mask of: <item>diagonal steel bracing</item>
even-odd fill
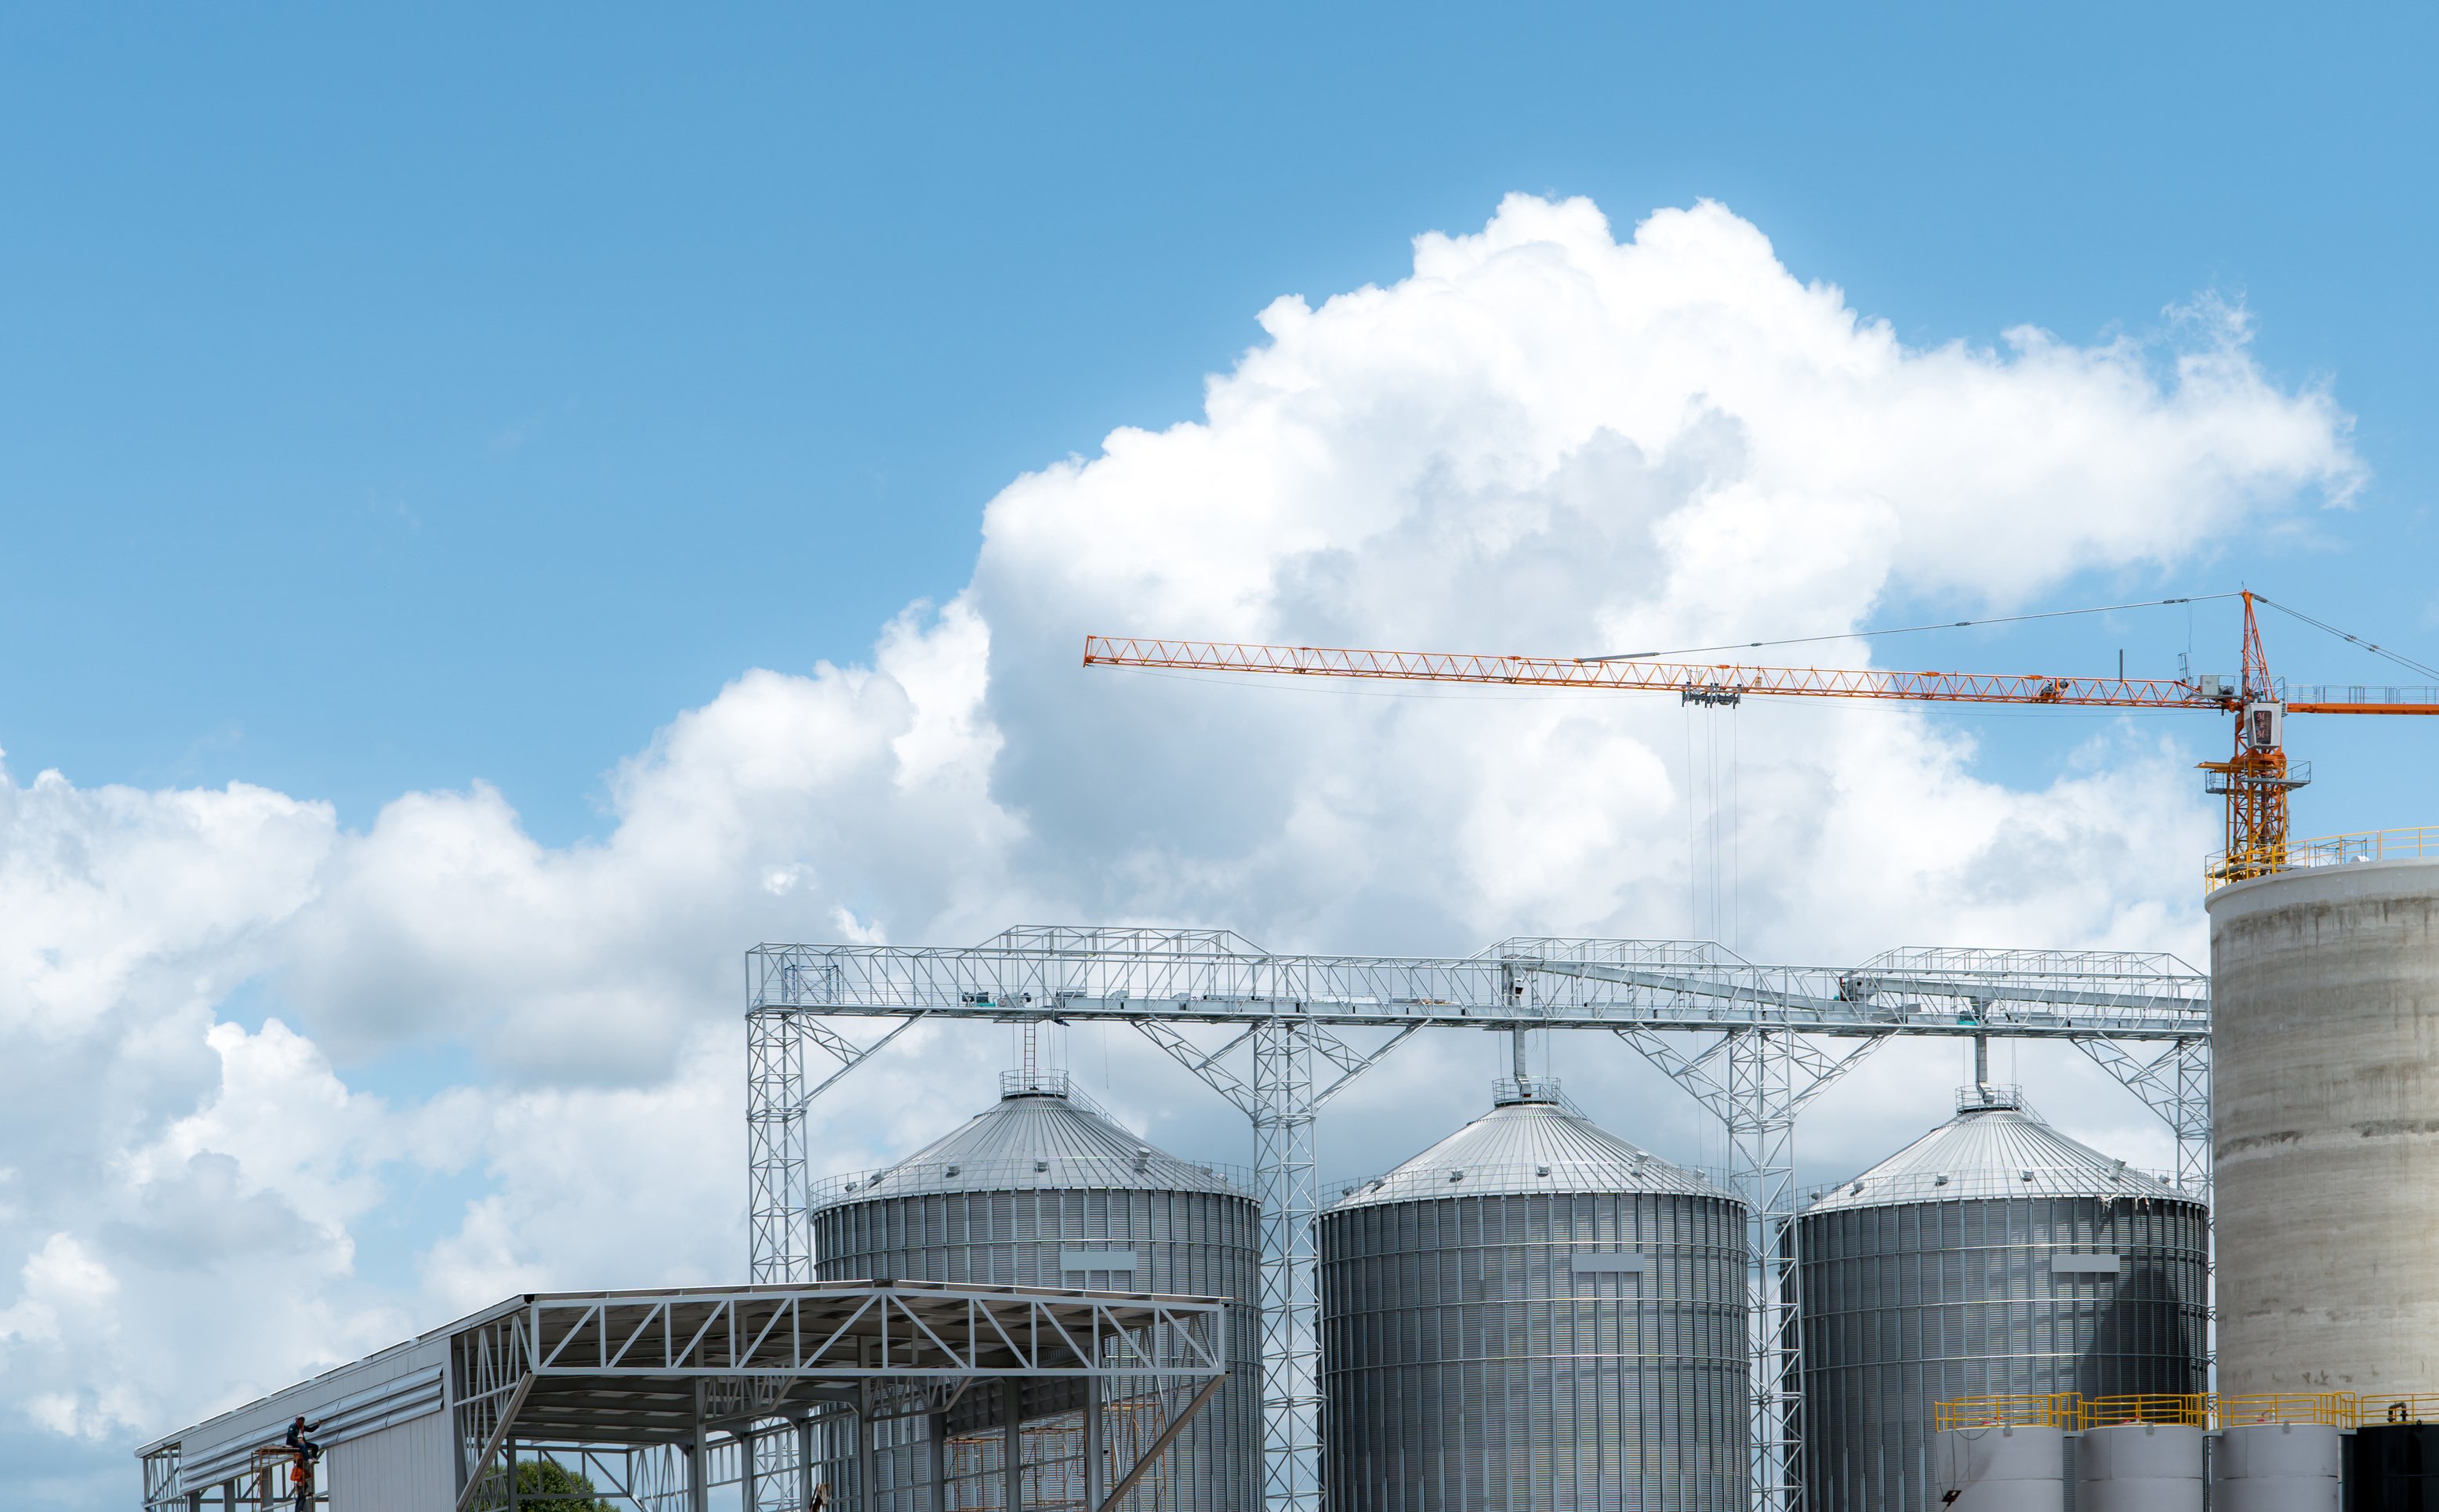
[[[752,1279],[757,1282],[803,1282],[812,1279],[805,1199],[810,1183],[806,1113],[813,1100],[925,1016],[921,1011],[908,1015],[869,1044],[858,1045],[814,1016],[758,1009],[748,1013],[749,1217],[752,1243]],[[808,1089],[808,1047],[829,1057],[837,1064]]]
[[[1824,1044],[1773,1029],[1732,1029],[1687,1054],[1677,1036],[1628,1028],[1617,1032],[1722,1121],[1730,1137],[1733,1180],[1748,1204],[1751,1376],[1749,1406],[1753,1436],[1755,1505],[1779,1508],[1801,1507],[1800,1418],[1794,1398],[1801,1382],[1801,1335],[1790,1305],[1796,1266],[1792,1221],[1799,1204],[1794,1162],[1794,1122],[1802,1108],[1881,1043],[1885,1033]]]
[[[1401,1025],[1385,1042],[1367,1050],[1351,1046],[1333,1032],[1283,1014],[1250,1026],[1215,1051],[1203,1051],[1167,1022],[1145,1019],[1136,1025],[1152,1041],[1249,1115],[1256,1136],[1255,1180],[1261,1207],[1260,1256],[1265,1503],[1272,1510],[1318,1508],[1320,1490],[1316,1223],[1321,1203],[1313,1121],[1321,1106],[1418,1030],[1420,1023]],[[1231,1051],[1250,1044],[1250,1076],[1240,1075],[1225,1062]],[[1326,1083],[1316,1083],[1316,1060],[1336,1071]]]
[[[2163,1049],[2139,1041],[2134,1048],[2116,1039],[2095,1037],[2075,1040],[2076,1046],[2144,1100],[2170,1128],[2177,1141],[2177,1185],[2208,1199],[2211,1183],[2210,1054],[2208,1038],[2198,1036],[2171,1041]]]
[[[1779,1236],[1795,1207],[1793,1126],[1807,1103],[1890,1035],[2066,1039],[2109,1066],[2179,1130],[2181,1166],[2207,1158],[2208,980],[2172,956],[2156,953],[1928,949],[1893,951],[1850,968],[1761,966],[1705,942],[1517,937],[1468,957],[1273,955],[1223,930],[1027,928],[964,948],[767,945],[748,952],[749,1092],[756,1279],[797,1279],[810,1274],[806,1110],[814,1096],[886,1041],[850,1042],[835,1025],[851,1018],[913,1019],[1113,1021],[1132,1024],[1248,1116],[1255,1128],[1262,1235],[1266,1497],[1269,1512],[1319,1512],[1314,1228],[1319,1203],[1313,1120],[1327,1099],[1420,1028],[1597,1029],[1620,1034],[1688,1089],[1728,1125],[1738,1185],[1754,1206],[1755,1512],[1793,1512],[1801,1503],[1800,1445],[1788,1406],[1798,1345],[1787,1282],[1795,1257]],[[1338,1031],[1369,1026],[1390,1031],[1375,1049],[1351,1045]],[[1230,1030],[1215,1050],[1193,1024]],[[2168,1047],[2159,1058],[2139,1058],[2127,1045]]]

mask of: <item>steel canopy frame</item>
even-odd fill
[[[2180,1184],[2208,1181],[2208,979],[2167,953],[1914,949],[1889,952],[1850,969],[1756,965],[1709,942],[1519,937],[1462,957],[1272,954],[1226,930],[1023,927],[970,948],[763,944],[748,953],[749,1146],[754,1278],[768,1282],[810,1279],[808,1114],[812,1099],[917,1018],[1128,1023],[1249,1115],[1256,1133],[1262,1246],[1265,1485],[1268,1512],[1315,1512],[1319,1505],[1314,1116],[1327,1099],[1420,1028],[1602,1030],[1620,1035],[1724,1121],[1734,1148],[1735,1178],[1751,1206],[1756,1512],[1796,1512],[1803,1501],[1797,1421],[1786,1399],[1798,1379],[1800,1338],[1789,1305],[1792,1254],[1780,1239],[1795,1211],[1793,1120],[1808,1101],[1891,1035],[2056,1039],[2076,1044],[2148,1104],[2176,1132]],[[863,1045],[846,1039],[836,1022],[859,1018],[900,1021]],[[1184,1032],[1198,1022],[1235,1031],[1215,1050]],[[1360,1047],[1340,1036],[1346,1029],[1378,1031]]]
[[[1224,1303],[1209,1298],[915,1282],[861,1282],[735,1289],[531,1295],[469,1321],[452,1340],[459,1386],[454,1406],[463,1478],[458,1512],[485,1505],[497,1488],[492,1466],[523,1439],[541,1446],[659,1448],[682,1452],[690,1512],[703,1512],[721,1458],[748,1481],[764,1459],[758,1440],[796,1445],[799,1476],[811,1460],[808,1425],[820,1412],[851,1410],[864,1437],[890,1396],[896,1413],[940,1412],[980,1381],[1024,1378],[1215,1381],[1225,1373]]]
[[[1042,1379],[1199,1388],[1111,1485],[1103,1472],[1099,1395],[1086,1394],[1088,1512],[1110,1511],[1215,1392],[1227,1371],[1225,1299],[1128,1291],[868,1280],[800,1284],[523,1294],[332,1374],[390,1361],[393,1373],[339,1403],[343,1448],[364,1430],[445,1414],[458,1512],[490,1512],[550,1502],[549,1493],[513,1492],[519,1457],[554,1461],[642,1512],[708,1512],[713,1485],[741,1485],[743,1511],[809,1504],[819,1425],[852,1424],[858,1445],[869,1449],[874,1425],[899,1416],[930,1415],[937,1427],[969,1392]],[[147,1512],[201,1512],[206,1502],[269,1512],[270,1488],[256,1468],[276,1439],[229,1431],[227,1421],[265,1407],[260,1401],[141,1448]],[[312,1412],[322,1377],[276,1395]],[[948,1488],[936,1473],[928,1484],[931,1512],[948,1512]],[[1000,1414],[1011,1434],[1023,1414],[1014,1400]],[[278,1433],[276,1412],[259,1422],[263,1434]],[[441,1345],[442,1361],[409,1352]]]

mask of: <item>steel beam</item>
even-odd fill
[[[2163,1049],[2143,1042],[2144,1054],[2134,1054],[2119,1039],[2095,1037],[2075,1040],[2077,1047],[2136,1094],[2168,1125],[2177,1144],[2176,1184],[2208,1201],[2211,1188],[2212,1133],[2210,1099],[2210,1041],[2204,1036],[2193,1036],[2171,1041]]]
[[[821,1091],[876,1048],[846,1041],[828,1020],[919,1018],[1129,1023],[1247,1115],[1255,1128],[1262,1221],[1265,1492],[1269,1512],[1317,1512],[1320,1495],[1314,1226],[1319,1208],[1313,1117],[1329,1097],[1422,1027],[1612,1030],[1637,1046],[1728,1124],[1737,1185],[1752,1205],[1755,1423],[1762,1456],[1754,1503],[1765,1512],[1793,1512],[1801,1502],[1800,1450],[1787,1398],[1797,1383],[1799,1336],[1786,1303],[1794,1206],[1793,1126],[1802,1107],[1890,1035],[2057,1039],[2079,1044],[2149,1099],[2166,1095],[2180,1140],[2180,1180],[2206,1179],[2208,979],[2173,956],[2159,953],[1907,949],[1844,968],[1756,965],[1707,942],[1515,937],[1469,956],[1273,955],[1225,931],[1024,927],[969,948],[765,945],[748,952],[755,1278],[793,1279],[810,1272],[805,1110]],[[808,1089],[804,1043],[828,1051],[841,1069]],[[1354,1049],[1335,1031],[1369,1025],[1391,1031],[1376,1050]],[[2116,1045],[2164,1043],[2167,1055],[2137,1063]],[[1198,1023],[1236,1031],[1215,1050],[1189,1030]],[[1689,1052],[1677,1042],[1691,1033],[1709,1042]]]
[[[1824,1046],[1775,1029],[1730,1030],[1689,1054],[1669,1036],[1643,1029],[1617,1032],[1723,1122],[1732,1149],[1732,1180],[1748,1204],[1750,1409],[1754,1457],[1754,1506],[1761,1512],[1796,1512],[1803,1504],[1799,1413],[1794,1410],[1801,1380],[1801,1332],[1790,1303],[1796,1262],[1793,1221],[1798,1205],[1793,1154],[1795,1117],[1807,1103],[1881,1043],[1886,1034]]]
[[[1166,1021],[1137,1021],[1146,1036],[1250,1116],[1256,1139],[1255,1181],[1260,1206],[1260,1269],[1265,1505],[1273,1512],[1314,1512],[1320,1499],[1316,1224],[1321,1202],[1313,1124],[1319,1108],[1420,1028],[1419,1023],[1400,1025],[1385,1042],[1365,1051],[1299,1016],[1276,1014],[1254,1024],[1215,1051],[1205,1051]],[[1240,1075],[1223,1059],[1239,1045],[1251,1045],[1250,1075]],[[1326,1084],[1316,1084],[1316,1059],[1337,1071]]]

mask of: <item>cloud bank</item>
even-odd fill
[[[0,1451],[39,1503],[123,1503],[134,1441],[522,1288],[733,1278],[744,1268],[739,953],[773,937],[970,942],[1018,921],[1171,921],[1231,927],[1273,948],[1469,952],[1507,934],[1734,934],[1756,957],[1843,959],[1924,942],[2192,949],[2199,935],[2191,863],[2214,833],[2180,750],[2111,725],[2038,789],[1993,782],[1970,741],[1908,710],[1824,706],[1695,716],[1664,700],[1228,686],[1078,668],[1086,631],[1564,653],[1843,631],[1891,599],[2021,607],[2087,573],[2159,578],[2241,525],[2350,499],[2363,472],[2331,397],[2273,384],[2250,356],[2242,314],[2205,301],[2155,339],[2075,345],[2026,327],[1992,347],[1914,347],[1780,264],[1762,232],[1715,204],[1655,213],[1622,240],[1590,203],[1511,197],[1479,233],[1419,237],[1407,278],[1261,312],[1262,342],[1208,384],[1204,417],[1041,468],[988,501],[970,581],[883,627],[865,663],[744,673],[618,770],[607,836],[564,849],[537,845],[493,789],[402,794],[358,834],[323,805],[254,788],[154,792],[0,777]],[[993,1035],[919,1029],[830,1100],[818,1146],[839,1169],[883,1158],[946,1127],[982,1098],[1003,1048]],[[1418,1042],[1337,1107],[1332,1169],[1381,1165],[1435,1137],[1496,1068],[1479,1045]],[[1160,1140],[1235,1159],[1243,1134],[1147,1048],[1079,1039],[1065,1053]],[[1701,1124],[1618,1049],[1568,1055],[1620,1131],[1700,1159]],[[1819,1160],[1867,1159],[1938,1110],[1842,1101],[1806,1134]],[[2139,1111],[2058,1070],[2080,1132],[2158,1147]],[[1920,1077],[1897,1056],[1873,1098]]]

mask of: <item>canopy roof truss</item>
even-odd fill
[[[1173,1295],[914,1282],[857,1281],[613,1292],[533,1294],[509,1300],[388,1354],[445,1342],[446,1394],[458,1512],[508,1509],[517,1464],[547,1460],[583,1476],[601,1494],[650,1512],[703,1512],[712,1485],[742,1484],[748,1509],[803,1505],[814,1471],[816,1425],[850,1443],[869,1441],[874,1424],[917,1414],[939,1418],[964,1399],[1014,1403],[1013,1383],[1048,1379],[1095,1383],[1078,1396],[1095,1415],[1104,1396],[1165,1400],[1173,1431],[1206,1402],[1227,1369],[1224,1301]],[[260,1444],[205,1424],[141,1450],[147,1512],[288,1506],[287,1457],[276,1450],[277,1427]],[[240,1413],[283,1424],[289,1411],[316,1412],[327,1396],[309,1381]],[[1127,1485],[1166,1447],[1172,1430],[1123,1473]],[[997,1410],[1012,1425],[1022,1414],[1012,1404]]]

